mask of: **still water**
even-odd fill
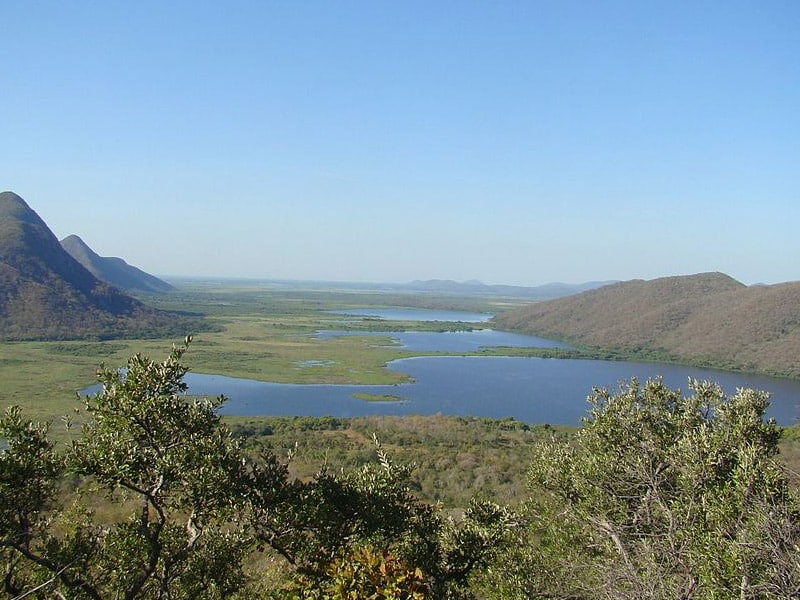
[[[351,417],[373,414],[401,415],[410,414],[444,414],[498,418],[509,417],[531,423],[578,424],[588,409],[586,398],[595,386],[616,389],[620,382],[636,377],[641,381],[661,375],[669,386],[687,391],[688,377],[717,381],[729,395],[741,386],[770,391],[773,401],[768,414],[784,426],[800,421],[800,382],[762,376],[738,374],[665,364],[616,361],[506,357],[417,357],[391,362],[387,368],[410,375],[413,383],[380,386],[275,384],[210,375],[188,374],[185,378],[191,393],[202,395],[226,395],[230,400],[221,409],[221,413],[235,415],[294,415]],[[562,347],[561,342],[485,329],[480,331],[437,333],[424,332],[382,333],[407,349],[463,352],[489,346]],[[391,395],[404,399],[396,402],[369,402],[352,398],[358,392],[379,395]],[[344,332],[319,332],[321,337],[352,334]]]
[[[768,414],[783,426],[800,422],[800,381],[796,381],[663,364],[616,361],[506,357],[469,357],[441,356],[404,359],[391,362],[387,368],[410,375],[412,383],[378,386],[281,384],[211,375],[188,373],[185,378],[191,394],[210,396],[225,395],[230,399],[220,410],[222,414],[260,416],[265,415],[292,415],[348,417],[370,415],[442,414],[496,418],[511,417],[529,423],[578,424],[589,408],[586,399],[594,387],[617,388],[620,382],[636,377],[641,381],[661,375],[670,387],[687,391],[687,378],[717,381],[729,395],[742,386],[770,392],[772,401]],[[473,331],[445,332],[361,332],[321,331],[316,336],[324,338],[346,335],[377,335],[390,337],[395,344],[412,351],[470,352],[485,347],[568,347],[558,341],[486,329]],[[348,311],[346,315],[395,320],[485,322],[492,316],[481,313],[394,309]],[[399,396],[403,401],[371,402],[354,399],[354,393]],[[307,361],[297,367],[313,366],[324,367],[325,362]]]
[[[221,413],[235,415],[294,415],[351,417],[375,414],[399,415],[412,414],[444,414],[501,418],[510,416],[528,423],[578,424],[588,408],[586,398],[594,386],[615,389],[620,381],[636,377],[641,381],[660,375],[670,387],[686,390],[688,377],[718,381],[730,395],[739,387],[749,387],[769,391],[772,395],[772,403],[768,414],[784,425],[796,423],[800,417],[800,382],[760,376],[742,375],[704,369],[696,369],[664,364],[613,361],[503,357],[418,357],[392,362],[388,368],[411,375],[414,383],[381,386],[280,384],[230,378],[216,375],[187,374],[186,380],[191,393],[203,395],[225,394],[230,400],[221,409]],[[370,402],[354,399],[352,395],[358,392],[395,395],[405,400],[396,402]]]

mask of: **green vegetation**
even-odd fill
[[[101,392],[86,399],[82,434],[62,451],[48,439],[48,426],[27,421],[15,407],[0,422],[0,558],[4,566],[3,592],[11,599],[27,596],[86,598],[328,598],[509,599],[539,597],[622,598],[794,598],[800,585],[800,510],[796,487],[777,457],[781,429],[763,421],[766,395],[747,389],[727,399],[715,384],[694,382],[693,395],[685,397],[657,381],[633,382],[617,394],[596,390],[585,425],[577,431],[503,420],[443,417],[335,419],[329,418],[234,419],[231,430],[214,411],[225,398],[198,400],[185,397],[183,347],[176,348],[163,363],[138,355],[129,358],[124,378],[117,369],[100,369]],[[791,429],[786,442],[796,444],[800,434]],[[416,464],[397,459],[403,450]]]
[[[356,399],[371,402],[401,402],[407,400],[402,397],[397,395],[389,394],[356,393],[351,396]]]
[[[205,331],[195,334],[190,364],[192,371],[283,383],[323,383],[390,384],[406,382],[404,374],[385,369],[388,362],[411,355],[385,336],[371,335],[374,331],[463,329],[475,325],[460,323],[385,322],[372,319],[346,318],[328,311],[369,306],[393,306],[411,300],[411,295],[383,294],[362,291],[273,289],[264,284],[216,285],[195,283],[170,294],[148,298],[151,304],[164,311],[181,311],[207,315]],[[134,353],[157,354],[161,348],[182,338],[185,332],[172,338],[10,342],[0,343],[0,378],[6,383],[0,391],[0,406],[19,405],[34,419],[59,421],[63,415],[71,413],[76,404],[75,393],[93,383],[97,365],[120,366]],[[494,301],[423,295],[416,295],[413,305],[420,308],[465,309],[480,311],[494,311]],[[316,339],[315,332],[328,329],[364,332],[365,336],[346,336],[330,339]],[[64,437],[63,427],[54,427],[52,434],[58,438]]]
[[[750,390],[725,399],[713,385],[699,383],[688,399],[656,382],[632,385],[616,394],[598,390],[583,428],[532,425],[516,421],[440,416],[335,418],[285,417],[218,417],[213,410],[222,401],[185,398],[180,378],[186,371],[182,346],[161,364],[143,357],[162,350],[164,340],[8,342],[0,345],[1,405],[20,405],[2,418],[0,450],[0,558],[4,565],[3,594],[12,599],[37,589],[40,597],[101,598],[457,598],[510,599],[534,597],[730,598],[778,598],[795,596],[800,576],[797,492],[800,488],[800,426],[780,430],[762,422],[765,397]],[[189,288],[154,300],[162,308],[205,313],[212,329],[194,340],[190,357],[192,370],[288,382],[396,383],[404,377],[385,368],[388,361],[410,355],[377,331],[433,327],[423,323],[391,323],[333,315],[328,310],[404,301],[396,295],[254,288]],[[630,358],[634,353],[662,351],[619,347],[614,350],[489,348],[477,354],[563,358]],[[98,364],[105,389],[72,415],[76,391],[93,382]],[[316,330],[347,329],[365,334],[320,340]],[[443,309],[457,307],[457,298],[419,298]],[[402,401],[392,394],[363,397],[370,401]],[[496,306],[472,304],[470,310],[492,311]],[[121,380],[117,367],[128,364],[128,377]],[[472,326],[453,322],[449,330]],[[66,429],[60,415],[75,423]]]
[[[471,574],[490,560],[510,526],[511,512],[491,502],[473,500],[458,521],[446,516],[436,506],[419,501],[408,488],[410,468],[393,462],[376,442],[376,459],[349,472],[321,468],[309,481],[290,477],[288,466],[264,448],[255,455],[244,452],[214,410],[225,399],[187,400],[182,379],[187,369],[179,362],[186,347],[174,349],[165,361],[157,363],[139,354],[129,359],[124,377],[117,369],[101,369],[102,392],[86,399],[87,419],[78,438],[62,453],[48,440],[47,427],[24,420],[18,408],[10,408],[0,423],[0,437],[7,445],[0,453],[0,558],[4,565],[3,591],[10,599],[34,595],[83,598],[278,598],[357,597],[383,589],[383,597],[463,598],[469,591]],[[348,576],[355,568],[361,577]]]
[[[372,416],[343,419],[331,417],[227,417],[226,422],[230,424],[234,436],[241,439],[244,448],[253,454],[264,448],[280,456],[292,455],[290,473],[304,479],[312,477],[322,463],[335,468],[354,468],[376,459],[371,437],[377,436],[384,450],[399,463],[413,465],[414,469],[409,484],[422,500],[441,503],[447,510],[456,510],[468,505],[473,496],[506,503],[520,501],[527,497],[525,481],[534,443],[555,439],[565,439],[576,429],[567,426],[531,425],[511,419],[494,419],[436,415],[432,416]]]
[[[765,393],[742,389],[728,399],[714,383],[694,381],[691,396],[684,397],[657,380],[641,385],[635,381],[615,395],[598,389],[591,399],[592,407],[584,426],[572,441],[536,444],[528,478],[532,496],[524,510],[525,531],[487,580],[505,598],[557,597],[566,598],[795,598],[800,588],[800,505],[785,471],[777,461],[779,430],[762,419],[768,403]]]

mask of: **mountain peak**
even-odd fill
[[[6,225],[15,226],[19,223],[27,223],[39,227],[46,227],[45,223],[41,219],[36,212],[32,210],[26,202],[19,196],[15,193],[10,191],[5,191],[0,194],[0,227]]]
[[[87,251],[92,251],[82,238],[75,234],[71,234],[64,238],[61,242],[62,246],[67,244],[76,248],[82,248]]]
[[[102,257],[95,252],[78,236],[73,234],[63,239],[60,244],[69,254],[97,278],[120,289],[130,292],[163,293],[170,292],[174,288],[168,283],[129,264],[121,258],[113,257]]]
[[[34,339],[71,338],[175,332],[176,326],[185,327],[175,315],[153,309],[99,280],[68,253],[38,214],[19,196],[12,192],[3,192],[0,196],[0,339]]]
[[[11,210],[15,208],[21,208],[25,210],[31,210],[25,201],[17,194],[11,191],[0,192],[0,213],[4,214],[7,210]]]
[[[20,196],[15,193],[11,191],[4,191],[0,193],[0,207],[8,203],[12,203],[24,205],[26,208],[30,208]]]
[[[64,280],[83,293],[89,293],[100,283],[87,272],[71,257],[63,251],[58,240],[38,214],[19,196],[12,192],[3,192],[0,196],[0,263],[15,270],[19,274],[42,285],[54,275]]]

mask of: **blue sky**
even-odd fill
[[[391,282],[436,278],[528,285],[550,282],[643,278],[721,270],[746,283],[800,280],[800,3],[796,1],[652,2],[475,1],[49,2],[6,0],[0,4],[3,41],[0,50],[0,188],[18,192],[60,237],[77,233],[101,255],[118,257],[155,274]]]

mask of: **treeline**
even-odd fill
[[[293,455],[289,466],[292,476],[311,478],[324,463],[335,469],[355,469],[378,458],[372,443],[372,435],[378,438],[384,450],[396,461],[414,467],[407,485],[425,502],[440,503],[447,510],[464,508],[474,496],[505,503],[523,500],[527,496],[526,477],[534,443],[557,439],[566,439],[574,428],[531,425],[512,419],[493,419],[439,415],[413,416],[371,416],[351,418],[319,417],[301,417],[237,418],[230,427],[234,437],[240,438],[244,449],[251,453],[267,450],[279,456]]]
[[[46,425],[29,422],[13,407],[0,422],[0,560],[3,564],[2,593],[9,598],[297,598],[456,599],[479,598],[791,598],[800,593],[800,506],[786,471],[777,458],[781,429],[763,420],[767,395],[746,389],[729,398],[713,383],[694,382],[690,397],[665,387],[660,381],[633,382],[614,393],[596,389],[585,424],[574,434],[545,426],[531,427],[513,420],[455,419],[239,419],[229,429],[216,413],[224,398],[198,400],[186,397],[181,346],[160,363],[139,355],[130,358],[124,378],[117,369],[100,369],[101,393],[86,399],[87,420],[78,439],[61,451],[49,440]],[[447,506],[436,502],[437,478],[448,489]],[[478,480],[496,477],[484,490]],[[484,491],[501,490],[491,500]]]

